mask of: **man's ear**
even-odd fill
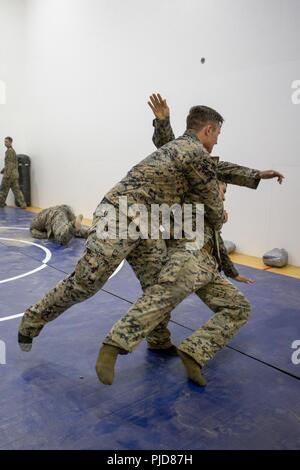
[[[211,127],[210,125],[206,125],[203,129],[204,134],[205,136],[209,136],[211,132]]]
[[[208,130],[208,135],[211,135],[214,130],[213,126],[210,124],[207,126]]]

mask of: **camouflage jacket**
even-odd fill
[[[61,213],[64,212],[67,217],[70,232],[76,237],[87,238],[89,228],[84,226],[83,225],[79,231],[75,231],[75,226],[74,224],[76,217],[73,211],[70,206],[66,205],[58,205],[42,210],[34,219],[34,228],[42,232],[47,232],[47,237],[51,238],[53,234],[53,223],[56,216]]]
[[[132,168],[124,178],[107,193],[105,197],[114,205],[119,206],[119,196],[127,196],[127,206],[134,204],[143,204],[150,212],[151,204],[166,204],[170,206],[177,203],[182,204],[185,200],[185,195],[189,192],[193,192],[193,202],[205,205],[207,220],[211,226],[218,230],[222,225],[224,216],[223,207],[223,202],[220,196],[216,171],[216,162],[210,156],[202,144],[192,131],[186,131],[184,135],[168,143],[150,155]]]
[[[260,183],[259,170],[249,168],[228,162],[220,161],[219,157],[209,157],[217,163],[216,169],[218,180],[231,184],[247,187],[251,189],[256,189]],[[175,137],[169,119],[161,120],[156,119],[153,121],[154,131],[153,137],[152,139],[155,146],[159,148],[175,139]]]
[[[225,162],[219,162],[218,157],[210,157],[217,161],[217,173],[219,179],[229,183],[245,186],[255,189],[258,185],[260,180],[258,176],[258,170],[252,170],[246,167],[244,167]],[[205,225],[205,243],[209,243],[218,262],[220,271],[223,271],[225,275],[232,278],[236,278],[239,274],[228,254],[220,232],[214,232],[209,226]],[[155,119],[153,123],[155,129],[153,137],[153,143],[157,146],[163,145],[170,140],[175,138],[169,119],[165,120],[159,120]],[[194,202],[194,195],[190,193],[186,196],[187,200],[185,202]],[[173,244],[179,243],[174,239]]]
[[[16,154],[15,150],[11,147],[5,152],[5,159],[4,176],[8,177],[9,178],[14,178],[18,179],[19,176],[18,171],[18,163]]]

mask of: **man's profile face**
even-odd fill
[[[10,148],[12,145],[11,141],[9,139],[5,139],[4,142],[4,144],[6,148]]]
[[[221,130],[221,125],[213,123],[207,126],[206,137],[206,147],[209,153],[211,153],[214,147],[218,142],[218,138],[220,134]]]

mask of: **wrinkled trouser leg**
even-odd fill
[[[137,248],[131,252],[127,259],[127,261],[131,266],[140,282],[143,291],[150,286],[156,284],[161,270],[167,258],[167,248],[164,240],[146,240],[141,242]],[[149,347],[163,349],[169,348],[172,344],[170,339],[171,335],[167,326],[170,320],[170,314],[165,316],[165,320],[157,325],[149,334],[146,339]]]
[[[147,343],[149,348],[154,349],[167,349],[172,346],[171,337],[171,333],[168,327],[171,318],[171,314],[166,314],[163,321],[162,321],[151,331],[149,333],[146,338]]]
[[[206,324],[197,330],[180,344],[178,349],[188,354],[194,358],[198,364],[202,367],[215,355],[217,351],[224,347],[237,332],[248,320],[250,313],[251,307],[248,301],[242,293],[229,281],[217,273],[211,282],[196,291],[196,293],[199,297],[215,314]]]
[[[11,181],[9,177],[3,176],[2,181],[0,187],[0,208],[1,206],[3,207],[6,201],[9,191],[11,187]]]
[[[55,319],[74,304],[81,302],[94,295],[104,284],[120,263],[139,242],[131,240],[97,240],[93,239],[92,250],[88,245],[84,254],[78,262],[73,273],[66,278],[44,296],[39,302],[27,309],[22,319],[19,330],[22,335],[32,338],[38,336],[44,325],[49,322]]]
[[[211,278],[211,274],[207,272],[203,272],[199,276],[199,267],[196,259],[193,253],[181,250],[170,250],[168,253],[168,260],[163,267],[158,277],[157,284],[151,286],[146,288],[144,293],[122,319],[115,323],[107,337],[105,338],[104,343],[119,347],[130,352],[162,322],[168,322],[172,309],[191,293],[195,291],[195,282],[201,278],[201,282],[204,284],[208,283]]]
[[[14,195],[16,204],[18,207],[25,208],[27,207],[24,197],[24,196],[20,188],[18,179],[13,178],[11,182],[11,188]]]

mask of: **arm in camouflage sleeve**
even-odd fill
[[[31,229],[31,231],[30,231],[33,238],[40,239],[47,239],[48,237],[47,232],[43,231],[45,232],[40,231],[36,229]]]
[[[32,220],[30,226],[30,231],[35,230],[36,230],[40,232],[47,232],[46,225],[46,223],[48,211],[46,208],[46,210],[42,210],[40,213],[36,214],[34,218]]]
[[[235,164],[229,162],[219,161],[217,165],[217,171],[218,179],[226,183],[247,187],[253,189],[257,188],[261,179],[259,175],[260,171],[255,169],[251,169],[246,167]]]
[[[10,148],[10,149],[7,150],[5,158],[5,166],[4,170],[5,176],[9,177],[12,175],[13,171],[16,167],[16,158],[14,150]]]
[[[212,228],[216,230],[220,230],[224,221],[224,208],[222,199],[219,188],[219,183],[217,179],[216,168],[215,162],[209,157],[204,156],[202,157],[196,156],[196,158],[188,163],[185,169],[190,188],[189,192],[199,198],[199,203],[201,202],[205,207],[205,219]]]
[[[219,248],[221,265],[220,267],[226,276],[232,278],[236,278],[239,274],[231,260],[228,254],[223,240],[221,236],[220,232],[218,233],[219,241]]]
[[[156,147],[159,148],[162,146],[175,139],[175,136],[172,129],[169,118],[165,118],[167,119],[155,119],[153,120],[154,132],[152,139],[153,142]]]

